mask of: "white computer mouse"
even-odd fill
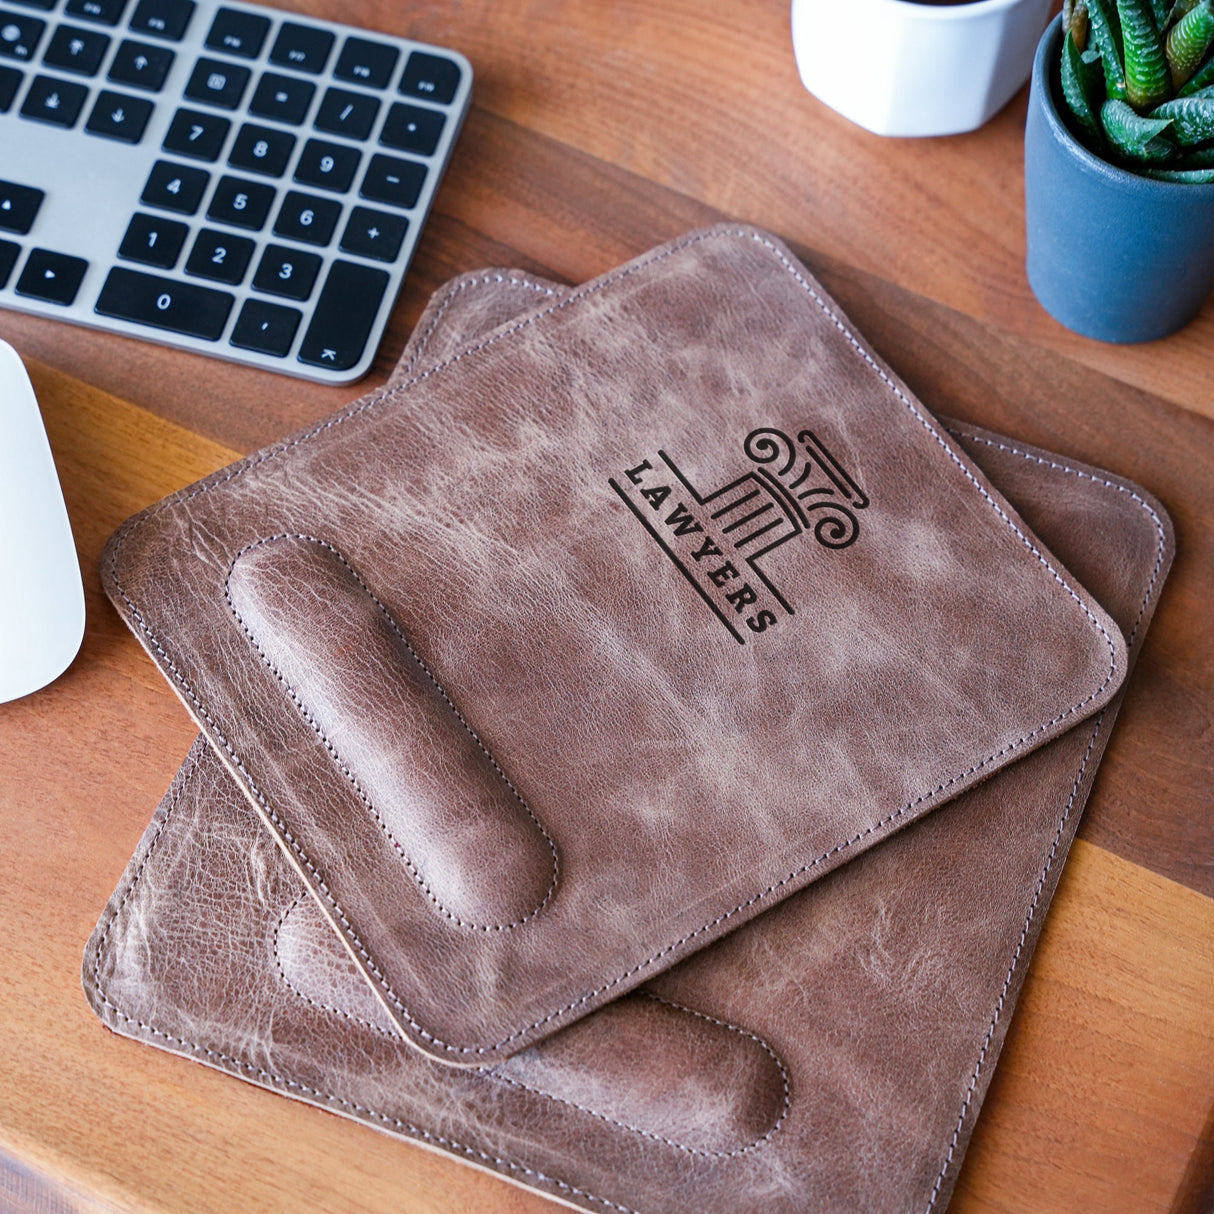
[[[21,359],[10,346],[0,340],[0,554],[0,704],[40,689],[65,671],[79,651],[85,627],[85,604],[79,563],[58,476],[32,386]]]

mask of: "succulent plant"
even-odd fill
[[[1214,0],[1065,0],[1063,15],[1064,40],[1061,59],[1061,84],[1075,135],[1095,154],[1138,173],[1172,182],[1214,183]]]

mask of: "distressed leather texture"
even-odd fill
[[[215,750],[200,737],[162,803],[89,943],[82,975],[96,1014],[113,1030],[463,1159],[578,1208],[650,1214],[800,1211],[941,1211],[947,1203],[1052,894],[1121,699],[1103,711],[659,977],[510,1059],[471,1071],[438,1064],[409,1047]],[[1171,560],[1173,544],[1168,516],[1149,494],[1121,478],[968,426],[948,422],[949,432],[1110,612],[1137,655]],[[490,271],[458,279],[436,295],[401,362],[398,376],[459,351],[476,334],[563,290],[513,271]]]
[[[278,839],[403,1037],[440,1061],[473,1068],[514,1055],[661,972],[1107,705],[1126,673],[1125,645],[1117,626],[1033,534],[966,453],[862,343],[817,284],[778,241],[757,229],[723,226],[690,234],[506,324],[336,416],[150,508],[116,533],[103,560],[107,590]]]

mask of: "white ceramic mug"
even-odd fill
[[[792,0],[792,39],[799,71],[806,88],[828,106],[871,132],[894,136],[929,136],[961,133],[981,126],[1004,106],[1029,77],[1035,47],[1049,19],[1052,0],[976,0],[962,4],[934,5],[901,0]]]

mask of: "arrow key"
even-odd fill
[[[23,235],[29,232],[45,195],[42,190],[0,180],[0,230],[12,232]]]
[[[42,249],[36,248],[31,251],[16,285],[16,291],[19,295],[66,306],[73,303],[89,263],[82,259]]]
[[[99,32],[72,26],[64,25],[57,28],[45,53],[43,61],[45,65],[91,77],[98,71],[110,44],[110,37]]]
[[[31,83],[20,111],[22,117],[66,128],[74,127],[88,94],[87,86],[37,75]]]
[[[153,110],[153,103],[145,99],[104,90],[99,93],[85,128],[89,133],[135,145],[140,141]]]
[[[108,79],[113,82],[129,85],[155,92],[161,89],[176,54],[169,48],[125,39],[119,47],[108,74]]]

